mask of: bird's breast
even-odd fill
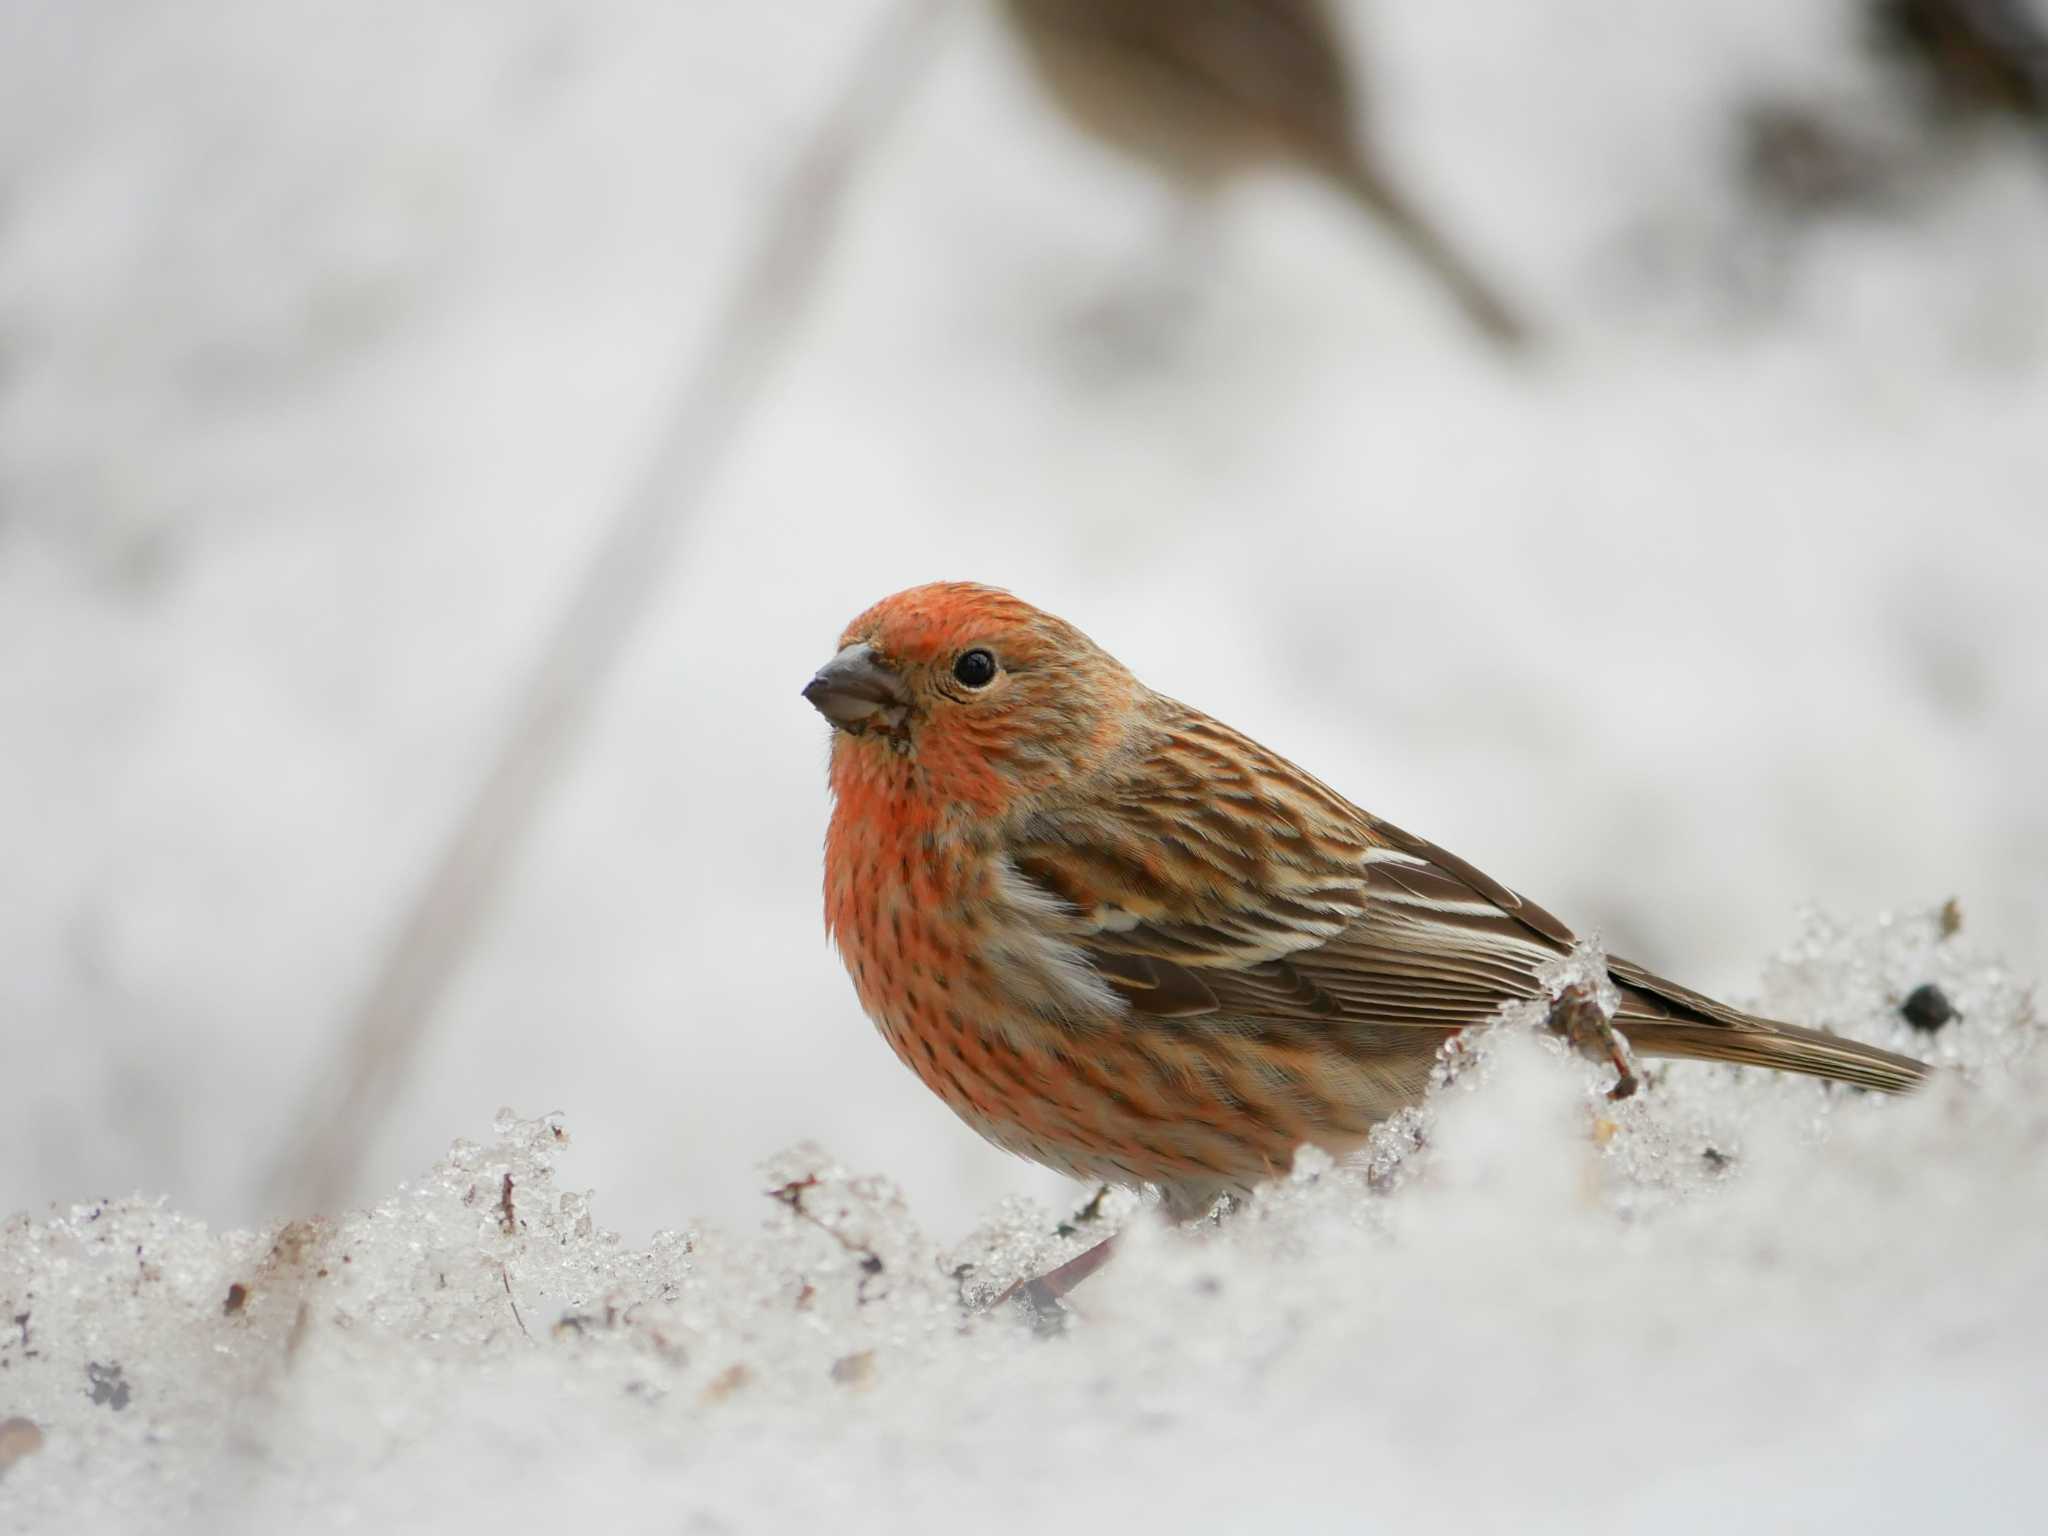
[[[901,1057],[936,1089],[953,1098],[931,1075],[945,1054],[1024,1044],[1020,1036],[1088,1031],[1124,1007],[1072,940],[1072,910],[1019,872],[999,846],[925,826],[852,817],[842,803],[827,839],[826,920],[866,1012]]]

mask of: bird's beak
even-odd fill
[[[867,643],[850,644],[820,670],[802,690],[802,696],[836,727],[857,734],[873,723],[890,729],[902,723],[910,697],[899,675],[881,662]]]

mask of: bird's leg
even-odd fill
[[[1619,1076],[1607,1097],[1615,1102],[1632,1096],[1641,1084],[1632,1048],[1600,1007],[1591,987],[1579,981],[1566,986],[1552,1003],[1547,1026],[1587,1058],[1613,1066]]]
[[[1066,1313],[1062,1300],[1068,1293],[1097,1270],[1111,1257],[1116,1238],[1112,1235],[1041,1275],[1012,1285],[1000,1294],[991,1305],[995,1308],[1013,1300],[1022,1304],[1031,1315],[1034,1329],[1040,1333],[1055,1333],[1063,1327]]]

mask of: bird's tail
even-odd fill
[[[1531,328],[1516,308],[1464,255],[1438,225],[1368,159],[1355,155],[1333,169],[1339,182],[1360,203],[1387,226],[1453,298],[1471,323],[1490,341],[1505,349],[1521,349],[1533,340]]]
[[[1645,1023],[1625,1016],[1616,1021],[1633,1047],[1647,1055],[1737,1063],[1800,1073],[1893,1093],[1909,1092],[1927,1080],[1932,1069],[1910,1058],[1816,1030],[1759,1019],[1751,1020],[1748,1027],[1720,1025]]]
[[[1622,1004],[1615,1022],[1634,1048],[1647,1055],[1754,1065],[1824,1078],[1891,1093],[1909,1092],[1928,1080],[1933,1070],[1917,1060],[1840,1036],[1743,1013],[1623,961],[1613,961],[1609,971],[1622,986]]]

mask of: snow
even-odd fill
[[[760,1171],[754,1220],[624,1242],[598,1224],[602,1201],[564,1179],[577,1155],[563,1120],[499,1114],[486,1143],[458,1142],[430,1173],[345,1219],[216,1234],[158,1201],[131,1199],[13,1218],[0,1232],[0,1296],[16,1328],[0,1347],[0,1391],[46,1438],[0,1484],[10,1529],[488,1530],[594,1523],[615,1531],[1115,1528],[1141,1518],[1179,1529],[1715,1529],[1742,1524],[2029,1530],[2048,1479],[2031,1449],[2046,1426],[2048,1232],[2027,1215],[2048,1199],[2048,1060],[2029,992],[1934,913],[1846,930],[1816,918],[1770,969],[1765,1006],[1810,1002],[1892,1047],[1923,1043],[1896,1013],[1901,979],[1941,986],[1962,1014],[1933,1040],[1942,1080],[1905,1101],[1731,1068],[1664,1066],[1636,1098],[1611,1103],[1607,1075],[1522,1019],[1466,1040],[1426,1101],[1341,1165],[1319,1153],[1223,1219],[1176,1229],[1125,1194],[1070,1213],[1018,1200],[950,1247],[923,1230],[893,1184],[802,1145]],[[1120,1248],[1050,1331],[992,1295],[1114,1229]]]
[[[1437,212],[1543,320],[1549,346],[1511,367],[1471,346],[1402,259],[1315,186],[1279,175],[1233,189],[1157,335],[1107,351],[1080,326],[1157,260],[1171,210],[1155,184],[1048,117],[990,11],[963,4],[855,194],[788,354],[683,532],[683,549],[406,1077],[364,1133],[350,1199],[285,1242],[276,1165],[602,523],[645,464],[791,160],[882,10],[881,0],[513,0],[428,7],[329,0],[0,4],[0,1213],[0,1295],[34,1294],[27,1337],[0,1342],[0,1527],[786,1528],[1086,1523],[1607,1525],[2024,1523],[2041,1420],[2041,1080],[2025,991],[2048,957],[2047,614],[2048,200],[2038,141],[1992,123],[1935,135],[1854,39],[1854,4],[1359,6],[1375,132]],[[998,581],[1074,619],[1139,671],[1677,980],[1934,1058],[1962,1078],[1907,1104],[1689,1068],[1608,1109],[1594,1069],[1519,1036],[1438,1092],[1423,1153],[1390,1126],[1364,1172],[1324,1170],[1192,1234],[1109,1201],[1130,1239],[1056,1340],[960,1303],[1078,1247],[1055,1229],[1090,1196],[976,1142],[876,1042],[819,930],[822,727],[795,695],[846,619],[884,592],[940,575]],[[1818,112],[1856,145],[1869,193],[1803,212],[1744,183],[1740,123],[1782,103]],[[1932,980],[1962,1018],[1918,1037],[1894,1011]],[[529,1116],[438,1163],[507,1101]],[[816,1173],[802,1203],[843,1238],[762,1194]],[[1899,918],[1955,896],[1964,930]]]

